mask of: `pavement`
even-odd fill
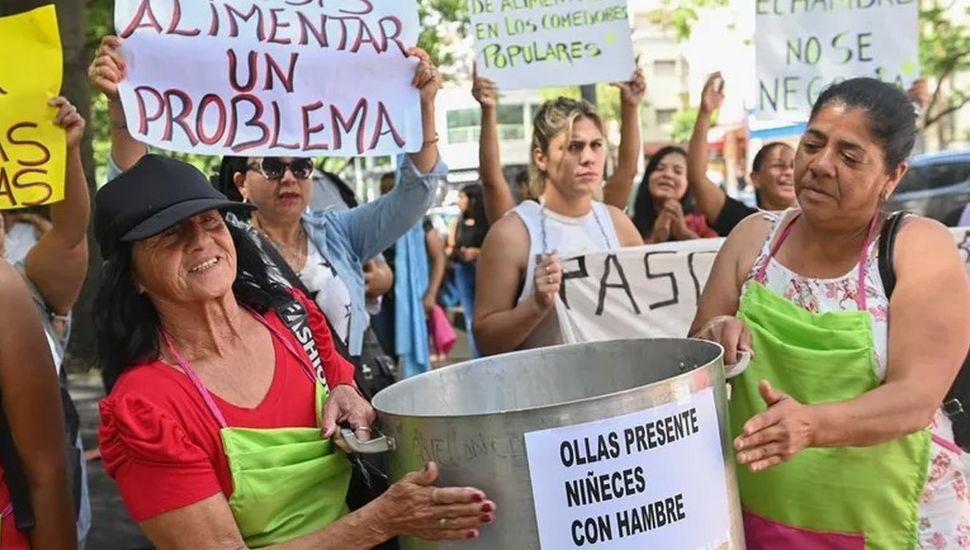
[[[87,462],[89,487],[92,509],[92,525],[87,542],[87,550],[133,550],[152,549],[151,545],[141,534],[139,530],[129,517],[113,480],[109,478],[100,459]],[[97,445],[98,413],[98,402],[103,398],[104,394],[99,371],[93,371],[86,373],[70,375],[70,392],[76,403],[81,419],[81,432],[85,450],[95,449]],[[449,364],[465,360],[469,357],[467,338],[463,331],[456,328],[459,338],[447,361],[442,364]]]

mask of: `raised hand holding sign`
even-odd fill
[[[432,92],[412,86],[419,59],[409,59],[409,46],[416,43],[419,29],[415,0],[376,3],[369,0],[287,3],[274,7],[252,0],[221,0],[206,3],[171,0],[117,0],[115,18],[126,74],[118,86],[130,133],[140,141],[166,149],[204,154],[269,156],[378,155],[416,151],[422,148],[421,97]],[[191,60],[192,70],[172,59]],[[421,74],[423,81],[437,75]]]

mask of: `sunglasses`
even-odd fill
[[[312,161],[310,159],[302,158],[293,159],[289,163],[285,163],[278,158],[274,157],[267,157],[262,159],[259,163],[255,162],[248,165],[249,169],[258,171],[269,180],[281,180],[288,168],[296,179],[306,179],[310,177],[314,168]]]

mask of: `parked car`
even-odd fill
[[[918,155],[911,157],[909,170],[886,205],[889,210],[906,210],[942,221],[948,215],[970,202],[970,149]]]

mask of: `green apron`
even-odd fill
[[[285,542],[322,529],[347,513],[346,498],[351,475],[351,465],[345,454],[329,440],[321,438],[322,409],[328,395],[325,380],[319,380],[313,368],[281,332],[269,325],[263,317],[253,312],[254,316],[298,359],[308,377],[315,384],[317,428],[250,429],[230,427],[209,393],[193,369],[175,349],[167,335],[160,334],[170,353],[193,383],[221,427],[220,434],[231,473],[233,491],[228,502],[237,525],[247,545],[255,548]]]
[[[926,481],[930,447],[930,433],[925,429],[893,441],[870,447],[807,448],[785,463],[755,474],[746,467],[739,468],[737,476],[745,515],[745,531],[749,550],[765,548],[902,549],[917,547],[919,500]],[[757,387],[762,378],[801,403],[810,404],[850,400],[879,386],[871,321],[866,307],[865,288],[866,254],[876,226],[874,219],[860,257],[858,311],[817,314],[804,309],[764,287],[766,267],[790,232],[797,215],[784,229],[742,297],[738,315],[750,330],[755,357],[745,372],[733,380],[730,414],[733,437],[740,435],[746,421],[767,409]]]

